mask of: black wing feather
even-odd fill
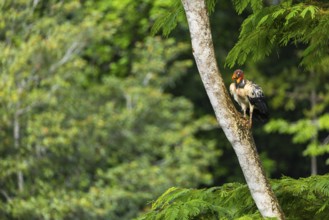
[[[264,96],[260,97],[256,97],[254,98],[248,97],[250,103],[256,107],[261,113],[266,114],[268,113],[268,108],[266,100]]]
[[[268,107],[266,100],[264,96],[260,96],[262,97],[257,97],[253,98],[249,97],[248,98],[251,104],[255,106],[255,108],[253,112],[253,117],[257,120],[263,122],[267,122],[269,118],[269,114]]]

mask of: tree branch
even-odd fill
[[[75,41],[75,43],[74,41],[70,47],[69,47],[64,55],[57,63],[53,64],[50,68],[50,72],[53,72],[58,68],[70,60],[73,55],[79,52],[82,46],[79,42]]]

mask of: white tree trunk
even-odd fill
[[[181,0],[183,4],[189,27],[191,37],[193,53],[200,75],[211,103],[218,121],[226,136],[232,145],[237,156],[246,181],[252,196],[259,210],[263,217],[276,217],[279,219],[285,219],[284,215],[266,177],[259,158],[251,131],[244,125],[243,120],[235,108],[229,96],[224,83],[217,66],[212,40],[209,19],[204,0]]]

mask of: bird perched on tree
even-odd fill
[[[252,124],[253,116],[257,120],[264,122],[268,120],[269,115],[267,103],[263,92],[261,87],[251,81],[244,78],[244,72],[239,69],[234,71],[232,78],[235,83],[231,83],[230,88],[230,92],[234,99],[241,107],[243,112],[243,116],[247,119],[247,113],[249,113],[249,125],[251,128]]]

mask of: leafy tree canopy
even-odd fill
[[[0,155],[0,219],[131,219],[141,211],[146,203],[173,185],[185,187],[195,187],[200,184],[212,184],[213,178],[209,169],[221,153],[212,140],[206,140],[196,137],[199,131],[216,127],[212,117],[195,118],[192,103],[184,97],[175,97],[163,91],[186,73],[192,62],[187,58],[181,57],[190,46],[185,43],[179,43],[172,38],[166,39],[147,37],[150,20],[141,13],[135,13],[135,9],[155,15],[157,7],[162,8],[161,2],[148,1],[99,1],[95,4],[91,1],[28,1],[1,1],[0,6],[1,11],[0,46],[3,52],[0,56],[0,125]],[[141,23],[135,24],[136,19]]]

